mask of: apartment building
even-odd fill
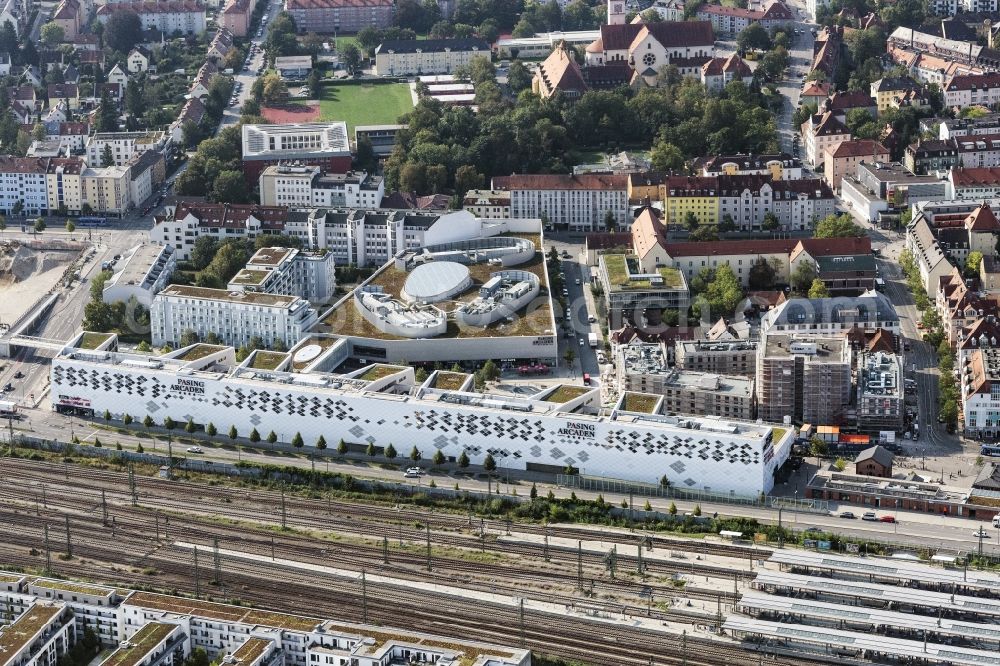
[[[956,140],[939,140],[935,139],[925,140],[921,139],[905,148],[903,160],[904,166],[916,174],[927,174],[949,169],[961,163],[961,156]]]
[[[949,170],[948,179],[951,189],[952,198],[958,200],[968,200],[981,201],[985,199],[997,197],[1000,192],[1000,167],[970,168],[960,167]]]
[[[233,36],[239,38],[243,38],[247,37],[249,29],[251,17],[256,5],[256,0],[229,0],[224,7],[219,16],[219,23],[222,28],[227,31]]]
[[[48,195],[46,181],[46,170],[49,158],[25,158],[9,156],[0,156],[0,212],[6,215],[15,214],[34,216],[46,214],[49,209]]]
[[[767,333],[762,335],[758,350],[755,381],[759,418],[771,422],[807,423],[825,425],[836,425],[846,422],[852,391],[852,353],[850,345],[844,335],[828,336],[801,334]]]
[[[106,147],[110,146],[115,166],[125,166],[139,154],[149,150],[161,153],[165,152],[169,144],[169,136],[162,131],[136,131],[134,132],[117,132],[97,133],[88,138],[86,145],[86,156],[87,164],[92,167],[103,167],[103,159]]]
[[[975,105],[991,107],[1000,102],[1000,73],[994,72],[990,73],[957,75],[951,78],[943,88],[944,102],[947,107],[961,109]]]
[[[382,43],[376,48],[374,73],[379,76],[408,76],[432,74],[450,74],[456,69],[467,65],[476,57],[491,58],[490,46],[480,38],[457,38],[451,39],[408,40],[388,40]]]
[[[644,271],[636,255],[608,253],[598,256],[598,279],[602,286],[608,312],[609,328],[613,330],[620,328],[627,322],[645,328],[659,325],[667,312],[671,312],[682,321],[689,307],[689,288],[682,272],[672,267],[661,267],[649,272]]]
[[[675,367],[687,371],[725,375],[754,376],[756,371],[757,341],[742,340],[730,341],[713,341],[701,340],[685,341],[677,340],[675,344],[674,353]]]
[[[512,218],[540,218],[560,229],[587,232],[606,229],[605,218],[610,211],[616,226],[623,226],[629,221],[628,208],[628,176],[591,174],[575,175],[549,174],[498,176],[492,179],[491,189],[510,192],[510,213]]]
[[[351,170],[352,157],[348,138],[346,122],[337,122],[275,125],[262,125],[246,124],[242,126],[242,166],[249,185],[259,185],[259,177],[267,167],[290,163],[305,166],[320,166],[322,173],[346,173]]]
[[[174,207],[166,207],[166,214],[154,217],[154,225],[149,233],[151,242],[173,245],[179,261],[188,260],[198,237],[208,236],[220,241],[230,238],[242,238],[255,239],[261,234],[282,233],[290,211],[285,207],[268,207],[246,204],[214,204],[181,201]]]
[[[509,192],[498,190],[484,190],[478,189],[466,191],[463,201],[463,209],[482,219],[504,219],[511,217],[510,204],[511,196]]]
[[[765,175],[776,181],[781,180],[797,180],[803,177],[802,163],[798,158],[786,153],[775,153],[773,154],[739,154],[719,155],[696,160],[693,166],[699,176],[707,176]]]
[[[857,422],[859,430],[872,432],[885,431],[902,432],[905,414],[905,396],[903,384],[903,358],[896,354],[877,351],[873,353],[863,352],[858,362],[857,400],[856,405]]]
[[[157,244],[140,244],[124,254],[112,276],[106,282],[101,296],[105,303],[128,302],[133,299],[148,310],[155,295],[169,284],[170,278],[176,268],[176,258],[173,246]]]
[[[85,203],[89,203],[93,210],[121,216],[131,208],[131,187],[130,168],[126,166],[86,167],[81,173],[81,179]]]
[[[802,124],[801,131],[806,160],[809,165],[815,167],[823,165],[825,168],[825,155],[827,150],[834,147],[841,142],[851,140],[852,136],[846,125],[831,112],[813,115]]]
[[[770,310],[761,318],[760,329],[762,334],[767,332],[779,334],[801,334],[831,336],[840,335],[858,329],[869,333],[881,329],[897,335],[900,330],[900,319],[890,299],[880,292],[869,291],[855,297],[806,298],[792,298]]]
[[[184,35],[200,35],[206,31],[206,12],[205,5],[197,0],[165,0],[153,1],[148,0],[135,2],[119,2],[104,4],[98,8],[97,19],[104,24],[115,10],[130,9],[138,14],[144,30],[157,30],[167,35],[173,35],[177,33]]]
[[[389,27],[392,23],[394,12],[394,4],[392,0],[286,0],[285,9],[293,18],[298,29],[302,32],[314,32],[323,34],[344,33],[355,33],[365,27],[373,27],[380,30]]]
[[[696,16],[700,20],[710,21],[716,34],[734,37],[753,23],[759,23],[769,32],[774,28],[791,23],[794,19],[792,12],[787,6],[778,0],[772,0],[761,4],[764,9],[752,9],[709,3],[705,3],[698,8]]]
[[[62,0],[56,8],[52,16],[52,22],[63,29],[64,40],[68,43],[73,43],[82,29],[86,18],[85,11],[78,0]]]
[[[281,247],[268,247],[257,250],[247,263],[230,281],[227,288],[230,292],[255,292],[295,296],[313,302],[326,302],[333,296],[336,283],[334,254],[324,251],[313,252]]]
[[[753,420],[756,410],[753,380],[747,377],[676,369],[669,366],[665,347],[661,344],[631,343],[617,347],[616,362],[619,393],[634,392],[663,396],[659,413],[703,415]]]
[[[863,162],[858,165],[856,174],[851,175],[845,174],[841,181],[841,199],[848,204],[851,215],[857,219],[873,223],[877,222],[881,214],[906,208],[915,202],[943,200],[949,198],[949,183],[935,175],[915,175],[899,163],[884,162],[874,163]]]
[[[767,175],[725,175],[710,177],[668,176],[663,184],[665,224],[685,224],[690,213],[702,225],[714,225],[723,221],[732,222],[739,230],[761,230],[766,216],[773,213],[782,230],[797,230],[810,229],[816,222],[835,212],[835,197],[829,186],[818,179],[773,180]]]
[[[156,347],[168,344],[177,347],[185,331],[193,331],[203,340],[211,331],[226,345],[241,346],[247,344],[253,336],[260,337],[269,348],[277,342],[289,347],[296,343],[317,320],[317,312],[303,299],[293,296],[254,292],[231,292],[227,290],[175,285],[171,285],[154,296],[150,310],[152,342]]]
[[[380,208],[384,194],[384,179],[380,176],[369,176],[366,172],[352,171],[342,174],[324,174],[319,166],[276,165],[265,168],[259,179],[260,204],[268,206],[352,208]]]
[[[980,134],[964,136],[953,140],[958,149],[958,165],[968,168],[980,168],[1000,166],[1000,132],[988,134]]]
[[[959,367],[961,385],[964,434],[968,437],[993,440],[1000,435],[1000,349],[989,348],[987,349],[974,349],[964,356],[964,361]]]
[[[977,118],[966,118],[942,119],[938,125],[938,138],[942,140],[980,134],[993,134],[1000,133],[1000,113],[990,113]]]
[[[827,149],[824,158],[824,177],[828,185],[836,191],[840,188],[841,179],[846,175],[852,175],[856,173],[859,164],[863,162],[879,163],[889,161],[889,153],[887,148],[877,141],[869,140],[847,140]]]
[[[894,107],[895,100],[912,91],[919,91],[923,87],[910,76],[898,76],[896,77],[884,77],[870,84],[870,96],[875,99],[878,114]]]

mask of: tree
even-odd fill
[[[71,220],[67,220],[65,226],[66,231],[71,234],[75,232],[76,226]]]
[[[34,223],[33,228],[36,233],[42,233],[46,228],[46,224],[43,218],[37,218]]]
[[[155,423],[155,422],[151,416],[147,414],[143,419],[143,423],[144,427],[149,428],[151,428]]]
[[[271,73],[264,76],[264,80],[262,96],[263,104],[272,106],[282,104],[288,99],[288,91],[287,86],[283,80],[276,74]]]
[[[731,315],[743,297],[742,286],[729,264],[722,264],[715,269],[713,280],[708,284],[705,295],[712,310],[713,317]]]
[[[483,366],[482,371],[485,378],[489,381],[496,381],[500,376],[500,371],[496,364],[492,359],[488,359]]]
[[[261,441],[261,436],[256,428],[253,428],[249,434],[248,438],[251,443],[257,443]]]
[[[115,165],[115,160],[112,148],[110,143],[106,143],[102,151],[102,167],[109,167]]]
[[[412,461],[417,462],[421,461],[421,453],[418,448],[414,445],[411,450],[409,456]]]
[[[99,131],[106,132],[114,132],[119,130],[118,123],[119,116],[117,107],[111,97],[109,91],[105,88],[101,93],[97,116],[98,120]]]
[[[300,432],[296,432],[292,439],[291,443],[294,448],[302,448],[304,445],[304,441],[302,436]]]
[[[222,203],[243,203],[247,201],[248,197],[247,188],[245,178],[241,172],[234,170],[223,170],[217,175],[212,188],[211,196],[214,201]]]
[[[228,435],[231,440],[236,440],[238,437],[238,431],[235,425],[231,425],[231,426],[228,432]]]
[[[65,31],[61,26],[53,22],[43,24],[40,30],[41,39],[44,44],[50,47],[54,47],[64,41],[65,37]]]
[[[128,426],[129,425],[133,422],[133,418],[131,414],[125,413],[122,420],[124,425]]]
[[[366,455],[370,457],[374,457],[377,452],[376,448],[373,443],[369,443],[366,448]]]
[[[307,77],[306,81],[310,96],[313,99],[319,99],[321,94],[322,85],[321,84],[321,78],[318,69],[314,67]]]
[[[389,443],[387,447],[386,447],[384,451],[384,455],[386,458],[391,460],[396,458],[398,454],[392,443]]]
[[[129,8],[115,9],[108,18],[104,25],[103,35],[104,43],[109,48],[127,54],[138,43],[142,36],[142,26],[141,21],[137,13]]]
[[[163,421],[163,425],[164,429],[169,430],[173,430],[176,426],[176,422],[170,417],[166,416]]]
[[[696,505],[693,510],[692,513],[695,517],[700,517],[702,514],[702,510],[700,506],[700,504],[696,504]]]
[[[277,442],[278,437],[276,433],[272,430],[273,431],[270,431],[266,439],[268,443],[273,444]]]
[[[808,261],[801,261],[792,272],[790,279],[792,289],[799,295],[803,295],[807,294],[812,285],[813,281],[818,278],[818,274],[815,265]]]
[[[817,457],[823,457],[827,455],[828,451],[827,443],[822,439],[815,434],[810,440],[810,454]]]
[[[197,238],[191,251],[190,260],[195,270],[200,271],[205,269],[210,263],[214,257],[218,249],[218,243],[216,239],[210,236],[202,235]]]
[[[199,335],[193,330],[189,328],[183,331],[180,338],[180,347],[186,347],[195,344],[199,342]]]
[[[214,423],[210,422],[207,425],[205,430],[207,435],[211,437],[215,437],[218,431]]]
[[[340,58],[341,62],[350,74],[353,75],[357,73],[361,67],[362,57],[360,50],[353,44],[349,44],[341,51]]]
[[[748,285],[751,290],[769,290],[774,288],[777,278],[777,272],[773,264],[764,257],[759,257],[749,269],[748,280]]]
[[[738,49],[742,52],[755,51],[764,51],[770,49],[771,45],[771,40],[766,30],[760,23],[755,21],[741,31],[738,35],[736,40]]]
[[[463,194],[468,191],[478,189],[483,186],[484,179],[483,175],[476,171],[475,167],[468,165],[462,165],[457,168],[455,172],[455,190],[457,194]]]
[[[324,436],[321,434],[317,439],[314,447],[318,450],[325,450],[327,447],[327,443]]]
[[[697,229],[699,222],[697,217],[694,212],[689,211],[684,214],[683,223],[685,227],[692,232]]]
[[[971,251],[966,259],[965,268],[966,277],[976,277],[979,273],[979,269],[983,259],[982,253],[978,251]]]
[[[617,221],[614,212],[610,210],[607,210],[604,217],[604,222],[605,230],[609,232],[613,232],[617,226]]]
[[[812,282],[808,292],[808,298],[828,298],[830,295],[826,286],[822,280],[816,277]]]
[[[814,233],[814,238],[857,237],[865,236],[865,231],[861,227],[854,223],[849,214],[842,214],[840,215],[831,215],[825,218],[817,224]]]
[[[718,240],[717,226],[709,224],[698,226],[690,235],[690,240],[702,242],[714,241]]]
[[[680,149],[672,143],[658,139],[650,151],[650,159],[653,169],[657,171],[666,172],[675,171],[683,169],[685,163],[684,156]]]
[[[440,449],[437,449],[434,454],[432,459],[433,465],[441,465],[445,463],[445,457],[443,453]]]
[[[530,89],[532,82],[532,75],[522,61],[514,59],[509,67],[507,76],[508,86],[515,95],[523,90]]]
[[[497,466],[496,462],[491,453],[487,453],[483,463],[483,469],[489,473],[496,471]]]
[[[341,438],[338,443],[337,448],[337,453],[340,455],[345,455],[348,451],[348,446],[344,439]]]
[[[769,231],[777,230],[780,226],[780,222],[776,215],[772,212],[765,213],[762,223],[762,229]]]
[[[726,213],[720,221],[717,226],[719,233],[732,232],[737,230],[737,226],[731,214]]]
[[[382,36],[378,30],[371,26],[365,26],[355,34],[355,41],[361,49],[363,49],[368,57],[373,57],[375,48],[382,42]],[[397,13],[399,4],[397,2]]]
[[[676,505],[672,500],[670,506],[669,504],[668,512],[671,516],[675,516],[677,514],[678,510]]]
[[[464,469],[468,467],[470,463],[469,457],[464,449],[460,455],[457,461],[460,468]]]

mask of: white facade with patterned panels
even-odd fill
[[[585,474],[655,483],[665,474],[676,487],[753,497],[772,489],[774,472],[790,454],[792,429],[712,418],[684,418],[601,409],[599,388],[576,387],[566,402],[550,402],[545,399],[560,387],[550,387],[529,398],[435,389],[436,372],[422,384],[415,382],[413,369],[406,366],[370,366],[341,376],[311,369],[324,367],[324,358],[341,352],[334,343],[303,365],[293,353],[273,370],[252,369],[253,355],[237,366],[230,347],[186,363],[184,348],[174,352],[167,358],[67,348],[52,361],[51,396],[57,410],[107,410],[120,419],[124,409],[141,422],[147,414],[160,423],[167,415],[179,422],[235,424],[242,436],[253,428],[271,430],[286,444],[299,432],[309,446],[322,434],[327,441],[417,447],[429,459],[437,449],[454,461],[465,451],[473,464],[482,464],[488,453],[504,468],[558,471],[571,464]],[[217,368],[231,362],[233,366],[221,372]]]

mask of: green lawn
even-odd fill
[[[406,83],[388,83],[384,84],[344,85],[330,84],[324,85],[320,105],[320,119],[325,121],[342,120],[348,124],[348,130],[353,137],[353,129],[357,125],[395,124],[400,116],[412,110],[413,106],[409,88]]]

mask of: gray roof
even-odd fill
[[[876,445],[860,452],[854,462],[859,463],[871,459],[883,467],[889,467],[893,464],[894,457],[892,453],[882,446]]]
[[[864,254],[862,255],[834,256],[822,256],[816,257],[816,262],[818,266],[820,275],[831,272],[854,271],[875,272],[877,267],[874,256],[870,254]]]
[[[811,323],[857,323],[898,322],[899,318],[891,301],[883,294],[876,292],[868,292],[859,297],[806,298],[791,299],[775,308],[771,321],[772,325],[797,325]]]
[[[481,51],[488,57],[490,53],[490,47],[484,40],[477,38],[462,38],[460,39],[397,40],[385,41],[377,47],[376,53],[382,53],[391,52],[399,54],[404,53],[455,51]]]
[[[972,485],[973,489],[991,490],[1000,491],[1000,465],[993,463],[986,463],[983,467]]]

